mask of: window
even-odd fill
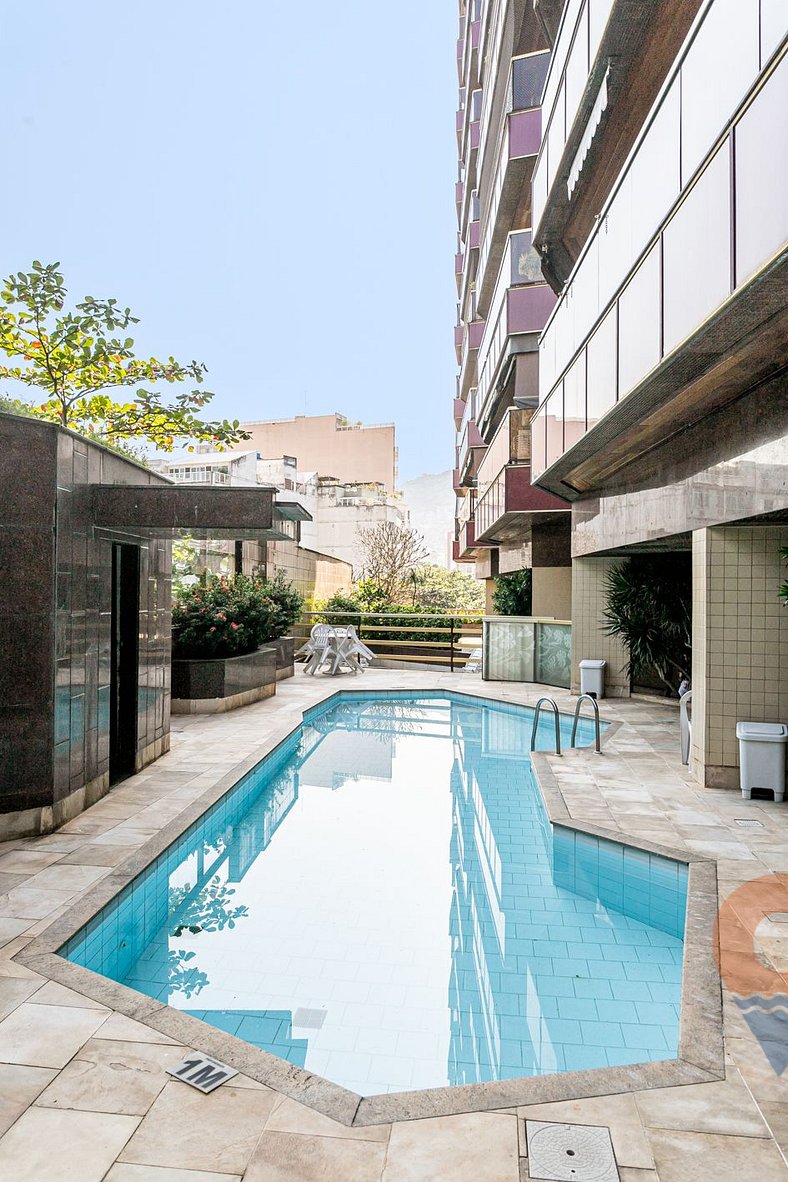
[[[664,352],[668,353],[695,330],[702,322],[730,293],[730,150],[727,141],[709,164],[666,227],[663,236],[664,300]]]

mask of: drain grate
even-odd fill
[[[764,828],[763,823],[756,819],[746,818],[747,819],[735,818],[734,823],[739,827],[755,829],[756,828]]]
[[[526,1121],[529,1177],[540,1182],[620,1182],[608,1127]]]
[[[322,1028],[327,1014],[327,1010],[304,1008],[298,1008],[294,1013],[292,1019],[292,1026],[301,1028],[318,1030]]]

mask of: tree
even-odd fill
[[[422,536],[414,530],[388,521],[371,527],[362,527],[357,530],[358,549],[361,555],[361,570],[363,578],[374,582],[388,601],[395,602],[408,584],[411,571],[430,555]]]
[[[142,384],[181,383],[190,378],[200,387],[207,368],[194,360],[184,365],[170,357],[165,361],[135,357],[133,337],[124,335],[129,326],[139,322],[129,308],[121,309],[115,299],[98,300],[88,295],[69,312],[63,312],[67,291],[58,263],[44,265],[35,260],[32,271],[9,276],[0,294],[0,350],[16,364],[0,366],[0,377],[24,384],[44,400],[31,406],[34,415],[100,440],[146,439],[162,450],[171,451],[176,441],[209,440],[219,449],[250,436],[240,429],[238,421],[204,421],[196,413],[214,397],[211,392],[195,389],[178,393],[172,403],[163,403],[161,393],[144,388]],[[128,390],[128,401],[114,401],[111,391]]]
[[[494,611],[501,615],[530,616],[532,609],[532,571],[527,568],[520,571],[510,573],[499,576],[496,580],[496,585],[492,600]]]
[[[483,613],[485,608],[485,597],[484,584],[471,575],[461,570],[449,570],[438,565],[426,564],[417,567],[411,572],[412,600],[414,606],[422,608],[430,608],[449,613]]]
[[[655,672],[670,693],[674,694],[681,678],[691,670],[691,556],[672,554],[631,557],[609,571],[606,577],[607,606],[604,615],[606,632],[623,640],[630,655],[626,669],[631,681]]]

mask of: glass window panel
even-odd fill
[[[546,465],[546,414],[544,404],[534,415],[531,421],[531,450],[532,478],[536,479],[545,469]]]
[[[710,8],[681,68],[682,98],[682,184],[686,184],[743,98],[759,71],[759,23],[758,0],[717,0]]]
[[[584,9],[580,19],[574,41],[567,64],[566,73],[566,115],[567,129],[571,128],[588,78],[588,34],[587,9]]]
[[[587,393],[587,426],[589,431],[616,402],[617,390],[617,307],[615,304],[599,326],[587,345],[587,373],[586,377]]]
[[[588,0],[589,14],[589,53],[590,65],[594,62],[610,13],[614,0]]]
[[[521,231],[510,235],[510,259],[511,263],[510,280],[510,285],[514,286],[538,282],[543,282],[539,255],[531,244],[532,238],[531,231]]]
[[[599,240],[598,236],[594,236],[574,277],[567,293],[571,303],[573,321],[572,342],[573,350],[577,348],[596,322],[599,312],[599,279],[598,272]]]
[[[608,211],[601,224],[598,232],[599,244],[599,293],[600,305],[604,306],[612,297],[631,268],[633,261],[631,245],[631,220],[630,179],[628,174],[624,178]]]
[[[775,129],[782,128],[788,106],[788,58],[785,58],[740,120],[735,130],[736,210],[736,284],[740,284],[780,248],[788,236],[788,134],[775,134]]]
[[[657,243],[649,253],[619,298],[619,396],[623,397],[651,369],[658,363],[660,356],[660,285],[659,244]]]
[[[586,391],[586,366],[585,351],[583,351],[568,372],[564,380],[564,449],[567,450],[582,438],[586,429],[585,395]]]
[[[630,167],[631,249],[633,258],[639,255],[658,229],[680,192],[680,90],[677,78],[666,95]]]
[[[666,228],[663,235],[664,305],[664,352],[668,353],[692,332],[730,293],[730,149],[726,142],[700,177]]]
[[[523,110],[539,106],[550,59],[550,52],[530,55],[514,59],[512,66],[512,110]]]
[[[565,142],[565,87],[561,85],[556,106],[547,135],[548,179],[548,188],[553,184],[561,158]]]
[[[563,382],[556,387],[556,388],[545,405],[546,433],[546,466],[548,467],[559,459],[563,453]]]
[[[761,66],[765,65],[774,52],[788,33],[788,5],[785,0],[761,0]]]

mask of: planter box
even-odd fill
[[[275,651],[276,661],[276,679],[280,680],[294,676],[294,663],[295,637],[285,636],[263,644],[260,651],[264,649],[269,649]]]
[[[173,714],[223,712],[270,697],[275,693],[277,676],[277,653],[271,645],[264,645],[253,653],[225,659],[201,659],[189,660],[177,659],[172,661],[172,700],[171,709]]]

